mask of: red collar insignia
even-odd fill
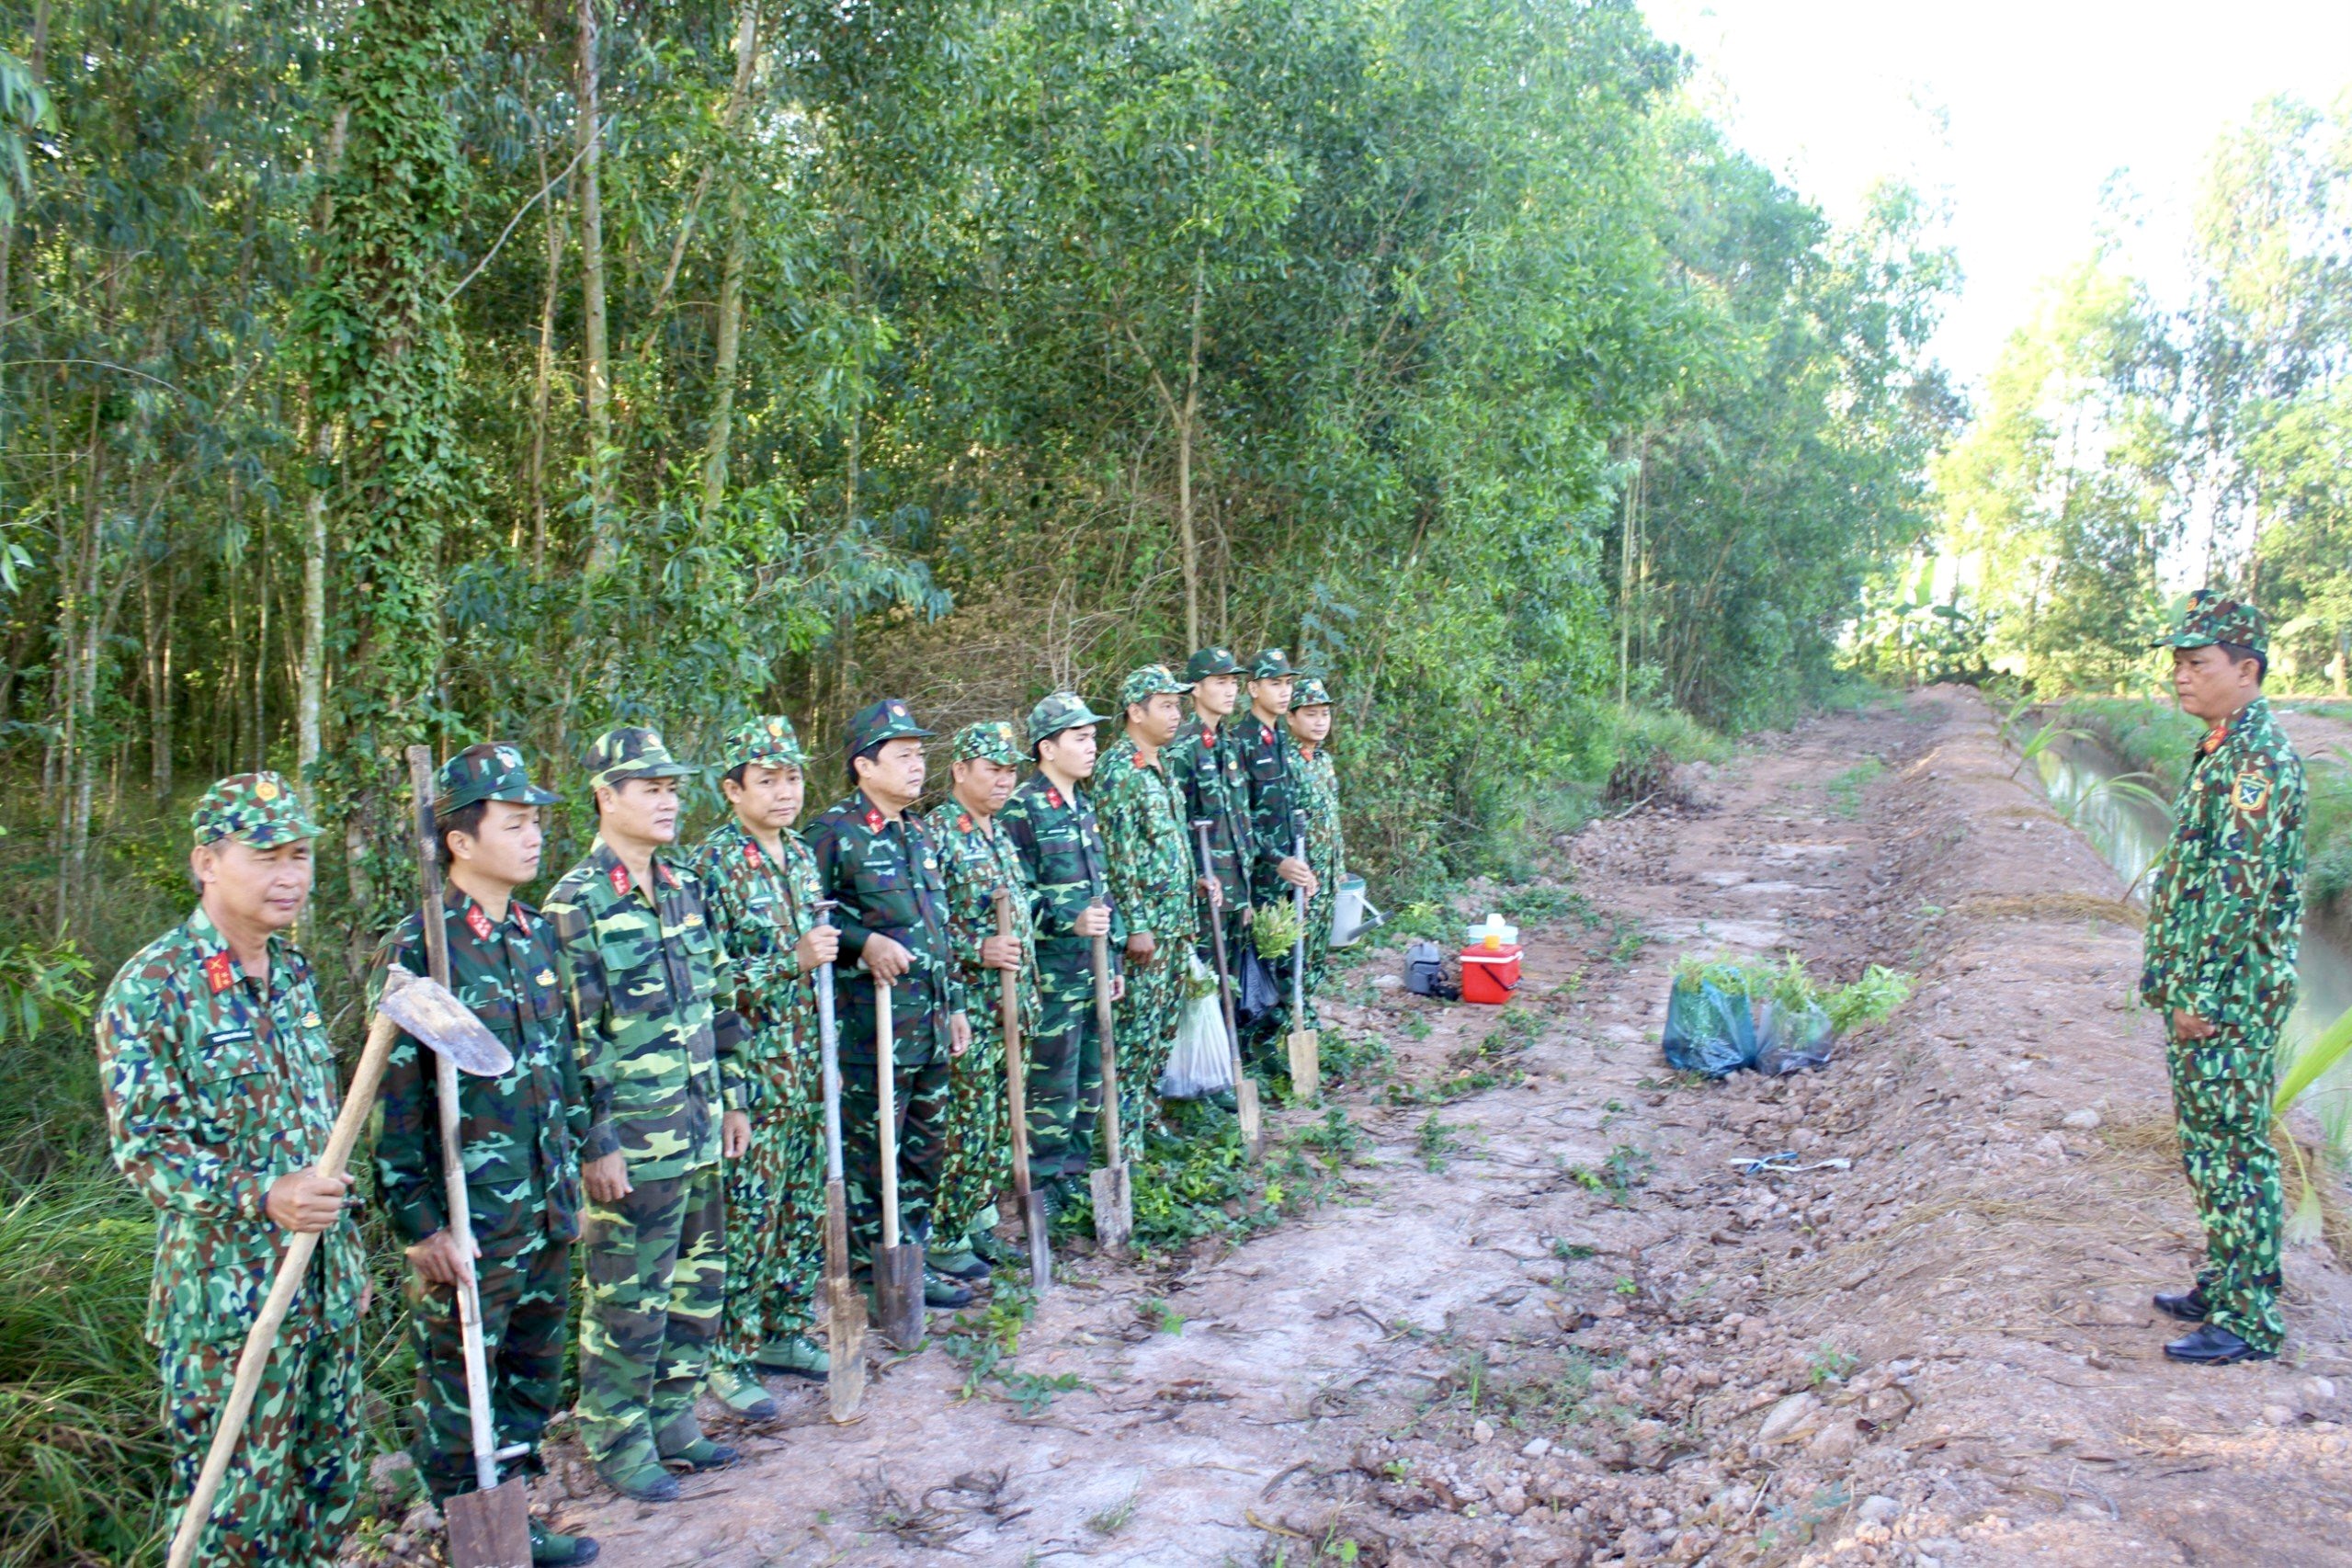
[[[1062,807],[1064,803],[1057,787],[1049,785],[1045,792],[1047,801],[1050,805],[1058,809]]]
[[[665,863],[656,861],[654,868],[660,879],[665,885],[675,890],[681,885],[676,872]]]
[[[973,822],[969,812],[960,814],[958,821],[958,831],[964,833],[971,833],[973,829]]]
[[[465,917],[465,923],[478,941],[486,942],[492,938],[495,927],[479,906],[469,906]]]
[[[1262,724],[1262,738],[1265,743],[1270,744],[1275,741],[1275,733],[1272,727]]]
[[[744,847],[744,858],[747,864],[757,869],[761,864],[761,853],[756,841],[746,839]]]
[[[523,935],[528,935],[532,928],[530,920],[520,904],[509,902],[509,917]]]
[[[208,956],[203,964],[204,974],[210,992],[217,994],[229,989],[235,982],[235,968],[232,955],[226,951],[220,951]]]
[[[869,808],[864,818],[866,828],[872,833],[879,833],[882,831],[885,820],[877,808]]]
[[[631,889],[631,879],[625,865],[616,863],[610,869],[608,875],[610,883],[617,896],[627,896]]]

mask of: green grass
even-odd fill
[[[1883,772],[1885,765],[1877,757],[1868,757],[1828,780],[1824,787],[1833,812],[1841,817],[1853,818],[1859,813],[1861,790]]]

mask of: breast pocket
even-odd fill
[[[256,1097],[265,1087],[265,1062],[259,1043],[251,1028],[214,1030],[198,1038],[187,1074],[193,1111],[203,1127],[202,1141],[217,1144],[240,1143],[254,1117]]]
[[[682,968],[687,977],[688,999],[695,1001],[708,1000],[715,994],[717,987],[717,942],[707,926],[698,925],[683,928],[677,939],[682,954]]]

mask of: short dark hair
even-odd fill
[[[860,759],[873,761],[877,759],[881,747],[887,742],[878,742],[850,755],[847,765],[848,782],[854,787],[860,787],[861,781],[856,764]]]
[[[2257,685],[2261,684],[2267,675],[2267,656],[2262,653],[2247,645],[2225,642],[2215,644],[2233,664],[2252,661],[2257,665]]]
[[[722,775],[722,782],[733,782],[740,785],[744,782],[749,763],[742,763],[730,769]]]
[[[489,801],[485,799],[471,802],[435,819],[435,836],[441,865],[445,868],[454,863],[454,856],[449,843],[449,835],[453,833],[462,833],[478,837],[482,823],[486,814]]]

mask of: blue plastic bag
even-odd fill
[[[1756,1062],[1760,1046],[1750,1001],[1744,994],[1733,994],[1705,979],[1687,979],[1671,984],[1663,1043],[1666,1063],[1675,1070],[1699,1073],[1710,1079],[1719,1079]]]

